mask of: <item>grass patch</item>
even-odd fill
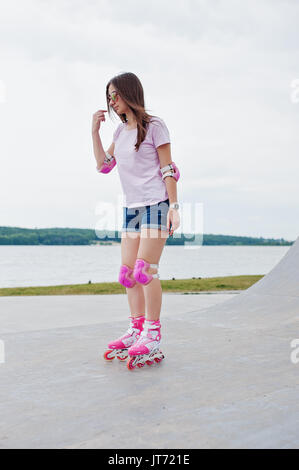
[[[195,279],[161,280],[161,284],[163,292],[167,292],[190,293],[208,291],[243,290],[248,288],[262,278],[262,275],[245,275],[241,276],[235,276],[208,278]],[[122,285],[117,282],[108,282],[104,283],[79,284],[69,285],[47,286],[26,287],[0,288],[0,296],[26,296],[49,295],[90,295],[113,294],[125,294],[126,290]]]

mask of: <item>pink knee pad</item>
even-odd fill
[[[136,263],[135,263],[133,275],[136,281],[137,281],[142,284],[146,285],[150,282],[151,282],[153,278],[159,278],[159,274],[158,273],[154,274],[149,274],[146,272],[150,267],[152,268],[156,268],[158,269],[159,264],[151,264],[142,259],[136,259]]]
[[[133,269],[129,267],[126,265],[122,265],[120,269],[119,278],[119,283],[128,288],[134,287],[135,283],[136,285],[136,280],[129,277],[133,272]]]

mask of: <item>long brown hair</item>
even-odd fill
[[[142,85],[138,77],[134,73],[126,72],[115,76],[107,82],[106,91],[107,108],[109,116],[111,117],[111,109],[115,112],[110,106],[108,97],[109,93],[108,89],[111,84],[113,85],[120,96],[126,103],[133,113],[137,122],[137,140],[135,146],[136,151],[138,151],[141,144],[145,138],[147,131],[147,127],[150,120],[153,116],[147,113],[145,109],[144,97],[144,93]],[[127,122],[126,113],[120,115],[122,122]]]

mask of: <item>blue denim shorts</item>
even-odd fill
[[[142,206],[134,208],[123,207],[123,221],[122,232],[130,231],[133,232],[141,232],[141,228],[154,228],[163,230],[167,231],[167,216],[169,208],[169,199],[165,200],[153,205]]]

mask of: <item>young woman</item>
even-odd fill
[[[93,146],[98,172],[107,173],[117,164],[121,185],[124,193],[123,222],[121,241],[121,266],[119,274],[119,282],[126,287],[131,319],[129,328],[125,334],[108,345],[109,350],[104,353],[105,360],[112,360],[115,356],[122,361],[129,356],[127,366],[131,369],[162,360],[164,356],[160,350],[161,332],[160,315],[162,300],[162,291],[158,271],[159,262],[166,240],[180,225],[177,197],[177,183],[179,172],[171,157],[169,132],[163,120],[146,112],[145,108],[143,87],[137,76],[132,73],[123,73],[112,78],[105,87],[109,117],[112,108],[121,120],[113,135],[113,141],[107,151],[104,151],[99,134],[101,122],[105,121],[106,110],[99,110],[93,115],[92,128]]]

